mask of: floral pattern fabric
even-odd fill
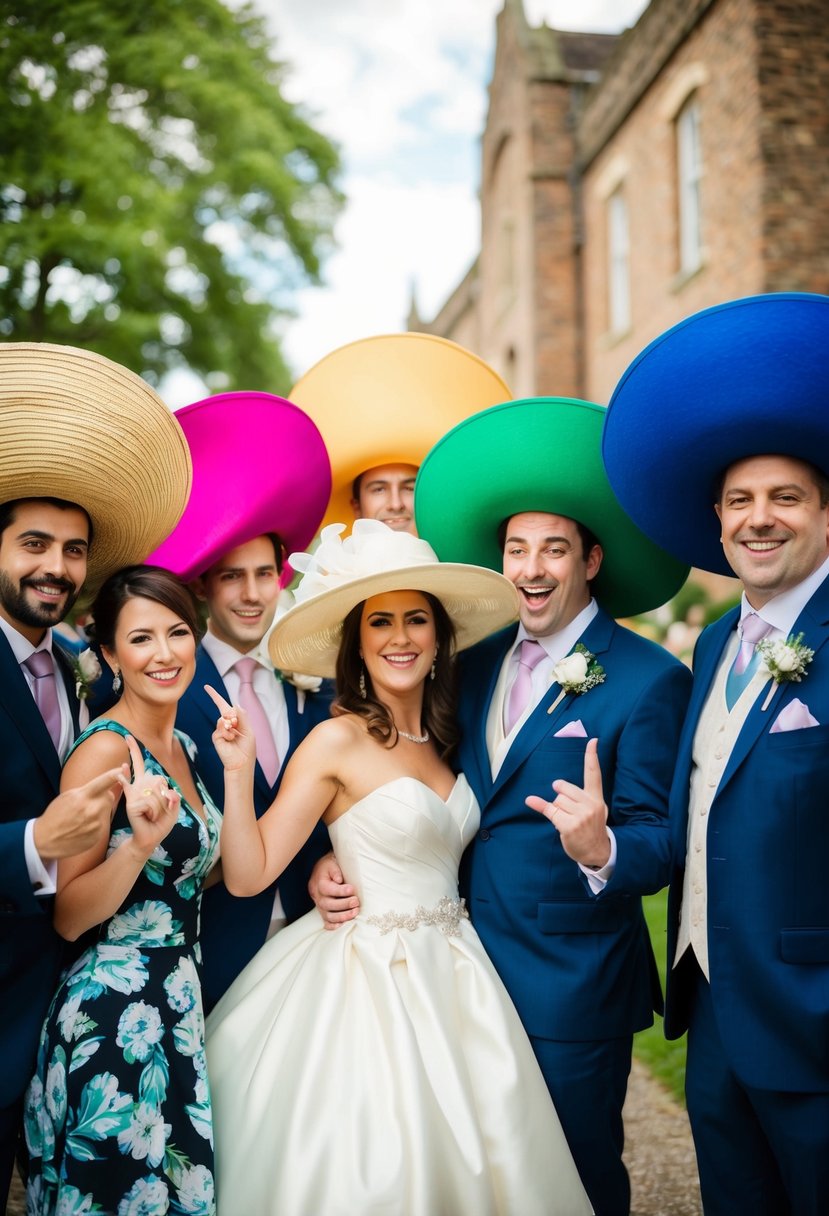
[[[26,1097],[25,1132],[32,1165],[27,1193],[27,1216],[70,1216],[99,1213],[128,1216],[214,1216],[212,1119],[204,1046],[204,1022],[200,995],[198,929],[202,882],[217,856],[221,816],[193,769],[204,810],[204,818],[182,799],[177,822],[148,860],[123,905],[98,931],[98,940],[82,954],[63,979],[46,1018],[40,1040],[37,1069]],[[122,799],[114,815],[109,853],[131,833]],[[152,755],[142,746],[147,775],[163,775],[172,787],[179,788]],[[120,724],[104,718],[90,726],[77,742],[102,729],[128,734]],[[176,732],[192,763],[194,748],[188,737]]]

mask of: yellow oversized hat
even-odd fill
[[[313,419],[321,433],[331,460],[333,483],[332,496],[323,524],[352,521],[352,486],[355,478],[368,469],[387,464],[420,465],[427,452],[450,429],[473,413],[512,398],[506,383],[483,360],[457,344],[436,336],[416,332],[375,336],[350,343],[331,352],[311,368],[294,386],[288,396]]]

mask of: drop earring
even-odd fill
[[[112,684],[112,691],[117,694],[121,692],[123,685],[120,669],[115,669]]]
[[[362,699],[366,700],[366,688],[365,669],[361,666],[359,681],[359,692]]]
[[[430,680],[434,680],[436,676],[436,663],[438,648],[436,645],[435,653],[431,667],[430,674]]]

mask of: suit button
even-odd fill
[[[15,911],[15,906],[13,902],[8,900],[0,900],[0,915],[12,915]]]
[[[479,839],[483,841],[487,841],[491,838],[491,833],[486,829],[481,829],[479,833]]]

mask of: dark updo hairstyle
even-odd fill
[[[189,587],[170,571],[159,566],[145,565],[133,565],[120,569],[108,577],[99,590],[91,608],[94,625],[94,641],[112,651],[119,616],[125,604],[133,598],[144,598],[167,608],[187,625],[198,642],[203,632],[198,602]]]
[[[360,693],[360,677],[364,670],[360,652],[360,627],[365,600],[352,609],[345,618],[336,667],[336,682],[337,694],[332,706],[332,715],[351,713],[365,720],[369,734],[380,742],[392,747],[398,742],[398,735],[389,708],[375,697],[369,674],[365,672],[365,699]],[[456,666],[454,658],[455,631],[452,622],[441,602],[430,593],[422,592],[433,612],[438,648],[435,664],[435,678],[425,680],[422,716],[422,726],[434,740],[443,759],[447,758],[457,745],[459,734],[456,721]]]

